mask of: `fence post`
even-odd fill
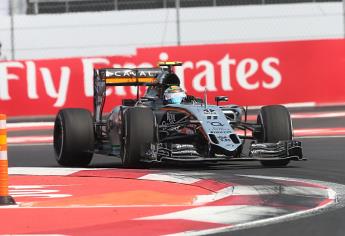
[[[180,26],[180,0],[175,0],[176,16],[176,27],[177,41],[177,45],[180,46],[181,44]]]
[[[8,169],[7,148],[7,140],[6,119],[6,115],[0,114],[0,205],[12,205],[16,204],[14,199],[9,195],[9,191],[8,184],[9,186],[8,175]]]
[[[13,1],[9,0],[10,14],[10,26],[11,42],[11,60],[15,60],[16,56],[15,55],[15,42],[14,25],[14,11],[13,6],[14,8]]]
[[[344,37],[345,39],[345,0],[343,0],[343,23]]]

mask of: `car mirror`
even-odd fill
[[[217,106],[219,105],[219,102],[224,101],[228,101],[228,97],[226,96],[216,96],[215,99]]]

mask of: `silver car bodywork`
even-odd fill
[[[142,85],[157,89],[163,88],[167,83],[164,79],[172,73],[170,67],[166,68],[123,69],[114,69],[114,68],[95,70],[94,81],[94,118],[96,142],[95,147],[95,153],[121,157],[122,142],[126,138],[123,123],[124,115],[128,109],[138,106],[153,110],[156,133],[155,141],[142,145],[142,161],[151,162],[159,162],[167,160],[182,161],[208,161],[231,160],[280,160],[284,159],[295,160],[304,160],[300,141],[288,140],[282,140],[276,143],[255,142],[262,128],[259,124],[246,122],[246,113],[244,108],[236,105],[219,106],[207,104],[207,101],[194,98],[188,99],[181,104],[164,104],[161,97],[145,97],[124,101],[123,105],[115,107],[105,119],[102,114],[105,96],[106,86],[111,85],[115,86],[134,85],[126,82],[117,82],[127,77],[137,85]],[[247,139],[252,140],[249,146],[248,154],[244,155],[243,150],[244,144]],[[236,129],[251,131],[252,136],[238,135]]]

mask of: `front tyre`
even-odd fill
[[[93,154],[94,148],[94,135],[93,122],[91,114],[88,110],[82,109],[72,108],[60,110],[56,117],[54,125],[54,145],[55,157],[58,163],[63,166],[74,167],[80,167],[87,166],[91,162]]]
[[[293,134],[292,124],[289,112],[286,107],[279,105],[273,105],[267,106],[262,107],[260,111],[258,116],[257,121],[262,127],[262,132],[258,140],[259,143],[276,143],[279,141],[292,140]],[[261,161],[261,164],[266,167],[280,167],[285,166],[291,161],[287,159],[281,160]]]
[[[141,159],[144,157],[142,152],[144,147],[154,142],[155,136],[155,117],[151,109],[140,107],[133,107],[135,108],[130,108],[124,112],[123,125],[123,140],[121,150],[121,154],[123,166],[127,168],[137,168],[141,167]]]

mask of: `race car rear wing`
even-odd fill
[[[105,68],[101,69],[98,69],[98,73],[101,80],[105,82],[106,86],[132,86],[149,85],[153,85],[159,83],[158,77],[162,72],[162,68],[137,68],[133,69],[127,68]]]
[[[161,83],[162,77],[164,74],[172,72],[172,67],[176,66],[180,66],[183,64],[180,62],[158,62],[158,68],[108,68],[94,69],[94,94],[93,98],[94,108],[94,119],[96,126],[96,133],[101,133],[100,127],[97,126],[102,120],[102,114],[105,101],[106,97],[106,86],[149,86]],[[139,90],[138,88],[137,99],[139,99]]]
[[[154,85],[159,83],[159,75],[162,74],[163,70],[162,68],[104,68],[100,69],[94,69],[94,122],[99,123],[102,119],[102,114],[106,96],[106,87],[109,86],[147,86]],[[139,88],[138,91],[137,100],[139,96]]]

